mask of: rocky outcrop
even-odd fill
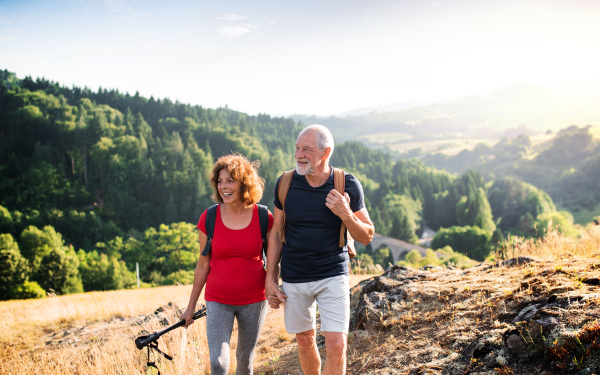
[[[526,257],[520,257],[493,264],[485,264],[466,270],[427,267],[417,270],[396,266],[388,268],[384,274],[362,282],[352,289],[352,309],[350,350],[367,350],[369,363],[358,361],[350,365],[348,373],[370,373],[453,374],[599,374],[600,362],[600,290],[598,286],[600,262],[596,260],[568,260],[552,262]]]
[[[45,337],[44,341],[46,345],[66,345],[75,346],[92,342],[100,342],[105,341],[110,331],[122,329],[127,329],[133,326],[139,326],[143,328],[166,326],[173,324],[178,321],[178,317],[184,312],[175,303],[171,302],[157,308],[153,313],[126,318],[127,317],[114,317],[107,321],[90,323],[79,327],[71,327],[66,329],[55,331]],[[148,332],[144,330],[141,332]]]

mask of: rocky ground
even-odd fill
[[[530,258],[521,257],[493,265],[485,264],[466,270],[425,267],[419,271],[397,266],[390,268],[382,275],[360,283],[352,289],[353,301],[352,333],[349,340],[349,374],[551,374],[600,374],[600,326],[597,321],[600,314],[600,260],[578,260],[540,261]]]
[[[99,322],[95,322],[78,327],[71,327],[56,331],[48,331],[43,338],[44,345],[47,347],[55,347],[63,345],[73,346],[86,345],[92,343],[98,343],[107,340],[111,333],[120,332],[139,332],[139,335],[147,335],[149,331],[143,330],[149,326],[161,326],[165,327],[175,323],[179,320],[178,317],[184,312],[175,303],[170,302],[162,306],[158,307],[153,313],[145,315],[140,315],[132,317],[115,317],[107,321]]]

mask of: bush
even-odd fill
[[[27,280],[29,269],[27,265],[27,261],[22,257],[17,243],[10,234],[0,234],[0,300],[3,300],[11,298],[11,286],[21,284]]]
[[[181,270],[172,273],[165,277],[161,285],[175,285],[178,283],[186,285],[193,283],[194,275],[194,270],[185,271]]]
[[[23,283],[17,285],[11,289],[10,294],[10,299],[27,299],[44,298],[46,295],[46,293],[37,282],[30,281],[26,281]]]
[[[116,290],[126,288],[133,286],[136,282],[134,274],[128,270],[124,262],[119,260],[114,256],[108,256],[105,254],[99,254],[95,251],[86,253],[81,249],[78,254],[79,262],[79,270],[85,291],[95,291]]]
[[[452,266],[464,269],[473,266],[476,262],[464,255],[453,251],[451,247],[447,246],[441,249],[440,249],[435,252],[431,249],[426,250],[426,255],[424,258],[418,251],[413,250],[407,254],[404,261],[399,261],[397,264],[408,267],[415,268],[419,268],[426,265],[441,266]]]
[[[482,262],[491,251],[491,241],[492,233],[478,227],[459,227],[455,226],[450,228],[441,228],[432,240],[431,245],[432,249],[440,249],[449,246],[455,251],[467,255],[471,258]]]
[[[555,212],[542,214],[537,217],[536,226],[536,233],[538,238],[544,237],[548,232],[555,228],[562,234],[572,237],[576,235],[577,231],[573,225],[573,217],[568,211],[561,211],[559,212]]]

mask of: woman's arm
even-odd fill
[[[206,282],[207,276],[210,270],[210,253],[205,257],[200,255],[195,271],[192,291],[186,312],[181,316],[181,320],[185,320],[186,322],[184,326],[186,328],[194,322],[192,318],[195,311],[196,305]],[[207,235],[201,231],[199,231],[200,254],[207,243]]]

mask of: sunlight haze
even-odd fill
[[[556,90],[573,88],[572,81],[584,86],[587,81],[600,78],[597,68],[600,64],[600,3],[595,1],[353,1],[253,2],[131,1],[127,0],[79,1],[0,1],[0,68],[15,72],[18,77],[43,77],[67,85],[113,88],[150,97],[171,99],[212,108],[223,106],[253,114],[290,115],[295,113],[325,115],[335,114],[359,108],[411,100],[434,101],[456,98],[521,82],[527,82]],[[600,92],[586,88],[586,95],[600,96]]]

